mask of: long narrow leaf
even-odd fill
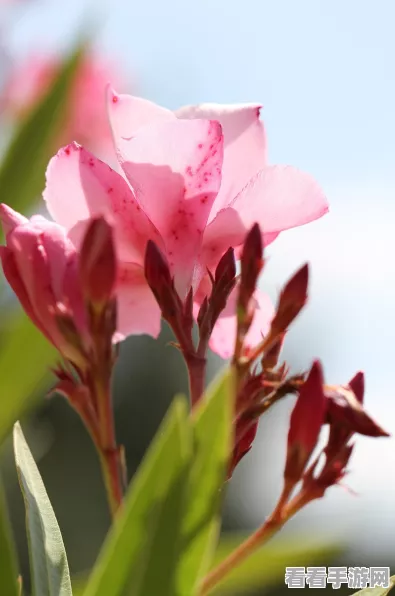
[[[188,507],[183,524],[183,533],[184,547],[178,570],[178,594],[182,595],[195,593],[198,582],[207,571],[215,551],[220,525],[220,508],[222,493],[231,446],[231,423],[233,408],[229,372],[225,371],[209,387],[193,417],[194,439],[194,455],[190,475]]]
[[[188,480],[188,472],[191,451],[189,442],[190,434],[186,403],[180,398],[175,401],[142,463],[130,488],[124,503],[124,508],[110,533],[85,591],[85,596],[144,596],[152,595],[175,596],[176,569],[181,550],[181,523]]]
[[[72,592],[68,564],[65,550],[59,527],[53,510],[40,475],[25,439],[20,424],[16,423],[14,427],[14,448],[16,464],[19,480],[25,503],[26,513],[26,520],[33,587],[35,596],[71,596]]]

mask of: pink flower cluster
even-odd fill
[[[61,149],[49,163],[44,199],[56,224],[35,217],[29,221],[4,206],[1,215],[8,245],[2,252],[4,272],[30,317],[61,350],[60,341],[48,315],[48,292],[62,303],[66,292],[68,302],[79,293],[70,274],[74,252],[78,252],[91,218],[103,216],[112,227],[118,264],[116,291],[118,305],[117,340],[132,334],[148,334],[157,338],[161,325],[161,312],[145,276],[144,259],[147,243],[152,240],[167,260],[176,290],[181,300],[192,294],[195,319],[211,287],[211,279],[218,264],[230,246],[238,257],[247,232],[256,221],[261,225],[265,247],[285,230],[308,223],[324,215],[328,209],[324,195],[312,178],[292,167],[268,164],[266,141],[259,105],[205,105],[186,107],[174,112],[137,97],[118,94],[108,88],[107,107],[119,168],[118,172],[75,142]],[[218,319],[210,339],[210,347],[224,358],[232,354],[236,333],[236,288]],[[247,346],[254,346],[267,330],[274,312],[269,300],[261,291],[255,291],[255,316],[246,339]]]

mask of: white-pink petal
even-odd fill
[[[205,120],[175,120],[159,122],[146,127],[131,140],[121,142],[120,147],[121,164],[128,180],[140,204],[159,232],[164,242],[167,255],[177,289],[182,297],[188,289],[198,260],[203,235],[210,211],[221,184],[221,170],[223,154],[223,140],[221,126],[216,122]]]
[[[118,94],[111,87],[107,87],[107,109],[115,144],[117,147],[119,139],[129,139],[133,137],[140,128],[159,120],[174,120],[175,116],[173,112],[152,102],[139,97],[123,94]]]
[[[75,245],[79,245],[90,217],[100,215],[107,217],[108,221],[114,225],[118,256],[123,260],[142,263],[147,240],[152,239],[162,246],[160,236],[140,206],[126,180],[105,163],[95,157],[78,144],[74,143],[62,149],[51,160],[47,170],[47,184],[43,195],[50,213],[54,219],[68,230]]]
[[[328,212],[328,205],[323,191],[311,176],[290,166],[267,166],[256,175],[250,181],[233,201],[229,207],[220,211],[206,229],[203,244],[204,261],[209,264],[230,247],[238,247],[243,241],[246,233],[256,221],[261,227],[266,245],[273,241],[282,231],[314,221]]]
[[[176,111],[177,117],[191,119],[195,118],[217,120],[221,124],[224,137],[224,157],[222,171],[222,181],[221,188],[210,215],[210,221],[214,218],[217,212],[228,205],[256,173],[266,165],[267,158],[266,139],[264,127],[260,117],[261,104],[238,104],[232,105],[210,104],[202,104],[195,106],[186,106]]]

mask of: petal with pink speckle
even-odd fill
[[[119,139],[129,139],[133,137],[140,128],[159,120],[175,120],[174,113],[152,102],[139,97],[123,94],[117,94],[111,87],[107,87],[107,110],[113,134],[115,145],[119,144]]]
[[[224,157],[222,171],[222,184],[210,215],[210,221],[214,218],[217,212],[228,205],[254,175],[266,165],[267,156],[265,131],[260,116],[261,105],[257,104],[238,104],[232,105],[210,104],[203,104],[195,106],[186,106],[175,112],[177,117],[191,119],[195,118],[215,120],[219,121],[222,127],[224,138]]]
[[[267,166],[254,177],[250,181],[233,201],[229,207],[219,212],[215,219],[210,223],[205,232],[203,247],[203,261],[210,264],[219,258],[230,246],[237,247],[243,242],[246,233],[256,221],[261,227],[266,245],[275,239],[282,231],[314,221],[324,215],[328,210],[327,201],[322,191],[315,181],[308,175],[290,166]]]
[[[195,266],[198,261],[203,234],[211,208],[220,187],[223,150],[223,141],[221,127],[217,122],[206,120],[175,120],[160,122],[143,128],[133,139],[120,142],[121,164],[129,182],[133,188],[140,204],[163,238],[170,267],[175,278],[176,289],[184,296],[191,282]]]
[[[53,218],[70,232],[70,236],[77,247],[80,243],[90,216],[103,215],[114,225],[116,244],[119,257],[123,260],[142,263],[146,244],[150,237],[161,246],[161,239],[157,231],[139,204],[132,190],[122,176],[76,143],[74,143],[62,149],[51,160],[47,170],[47,182],[44,194],[48,209]]]

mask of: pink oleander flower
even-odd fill
[[[210,105],[183,108],[175,113],[140,98],[118,94],[108,90],[108,112],[121,171],[121,175],[76,143],[61,149],[49,164],[44,198],[50,213],[57,223],[65,227],[73,243],[78,246],[87,223],[92,216],[103,215],[113,224],[119,265],[118,288],[118,337],[144,333],[157,337],[160,331],[160,310],[144,276],[144,256],[148,240],[153,240],[168,260],[178,294],[183,300],[192,286],[194,294],[194,317],[198,314],[201,305],[211,286],[207,269],[213,273],[222,256],[232,245],[238,256],[247,231],[257,221],[264,231],[263,240],[265,247],[284,230],[310,222],[324,215],[329,210],[323,193],[311,177],[289,166],[268,165],[266,157],[266,142],[263,124],[259,118],[260,106],[254,104],[230,106]],[[224,358],[232,353],[236,326],[235,311],[237,290],[234,290],[213,331],[210,347]],[[247,345],[256,343],[267,330],[273,311],[270,301],[261,291],[253,297],[257,304],[254,320],[247,336]]]
[[[68,117],[62,132],[61,138],[57,139],[56,147],[75,141],[84,145],[104,159],[113,159],[113,145],[111,131],[105,109],[105,90],[108,84],[124,84],[118,69],[104,60],[96,56],[88,55],[83,61],[77,74],[70,101]],[[15,65],[10,74],[0,95],[0,107],[8,117],[19,119],[27,114],[45,94],[62,66],[61,58],[53,55],[38,54],[30,55],[24,62]]]

